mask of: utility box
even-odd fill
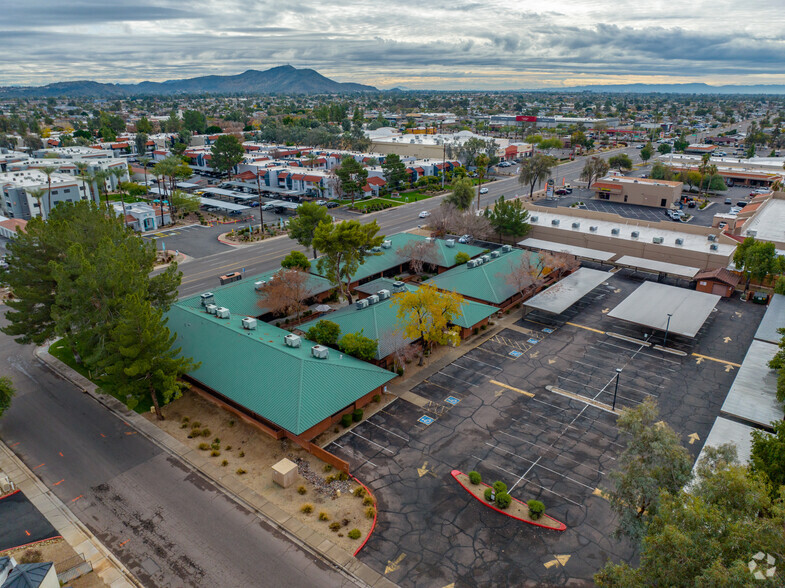
[[[298,474],[297,465],[289,459],[284,458],[272,466],[273,476],[273,481],[280,486],[284,488],[288,488],[296,481]]]

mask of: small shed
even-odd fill
[[[696,291],[718,295],[724,297],[730,297],[733,293],[741,278],[741,276],[725,268],[718,268],[713,270],[705,271],[696,274],[695,279],[697,282]]]

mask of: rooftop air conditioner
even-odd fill
[[[551,222],[552,225],[555,226],[559,226],[560,222],[560,220],[558,219],[553,219]]]
[[[490,262],[491,259],[489,255],[486,254],[481,256],[483,263],[487,263]]]
[[[706,236],[709,241],[715,241],[716,239],[716,235],[714,234],[710,234]]]
[[[250,317],[244,317],[241,322],[244,329],[249,330],[255,330],[257,325],[257,319]]]
[[[391,294],[390,290],[386,289],[382,289],[377,292],[377,296],[379,297],[379,300],[385,300],[390,298]]]
[[[451,248],[455,247],[455,240],[453,239],[447,239],[445,242],[446,247],[450,247]]]
[[[580,227],[580,222],[573,222],[571,226],[574,229],[579,229]]]
[[[265,286],[266,282],[264,280],[260,280],[255,282],[254,281],[254,286],[255,290],[259,291],[260,290]]]
[[[466,266],[469,268],[473,268],[477,267],[477,260],[476,260],[473,259],[466,262]]]
[[[207,304],[205,308],[206,312],[213,315],[216,314],[217,306],[218,305],[212,304]]]
[[[498,250],[495,250],[490,253],[490,257],[493,258],[498,258],[502,255],[501,254]]]
[[[664,238],[662,237],[653,237],[652,240],[653,243],[657,244],[661,244],[664,242]]]
[[[710,245],[710,250],[713,251],[717,251],[718,249],[718,244],[714,243]]]
[[[757,235],[757,230],[756,230],[751,229],[746,231],[746,235],[750,237],[756,237]]]
[[[531,216],[530,219],[530,223],[537,223],[538,221],[538,216]]]
[[[619,235],[620,233],[620,229],[618,228],[614,228],[611,230],[611,234],[614,235]]]
[[[326,346],[318,345],[314,345],[311,350],[311,353],[314,358],[321,359],[328,359],[329,355],[329,350]]]
[[[215,313],[218,318],[225,319],[229,319],[230,317],[230,312],[228,308],[224,307],[217,307]]]
[[[294,348],[300,348],[302,340],[300,336],[293,334],[288,334],[284,336],[284,342],[286,346]]]
[[[512,246],[508,244],[502,246],[501,251],[503,253],[507,253],[512,251]]]
[[[676,238],[675,240],[675,244],[678,245],[683,245],[684,241],[682,238]]]
[[[392,283],[393,291],[393,292],[397,292],[396,293],[405,291],[405,286],[404,282],[400,281],[396,281]]]
[[[590,226],[589,228],[590,232],[597,232],[598,230],[598,226]]]
[[[638,238],[639,236],[639,231],[632,231],[631,233],[631,237],[634,238]]]
[[[376,294],[374,294],[369,296],[366,300],[367,300],[369,305],[371,305],[375,304],[379,302],[379,296]]]
[[[382,248],[386,249],[390,249],[392,245],[392,244],[391,240],[384,240],[382,243]]]
[[[425,242],[427,243],[431,243],[435,240],[431,237],[426,237]]]
[[[355,302],[355,305],[356,309],[363,309],[368,307],[369,303],[368,299],[360,299]]]
[[[214,301],[214,294],[211,292],[207,292],[200,295],[201,303],[202,306],[206,306]]]

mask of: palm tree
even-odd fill
[[[39,208],[39,214],[43,220],[44,216],[43,215],[42,201],[43,195],[47,192],[43,189],[38,188],[32,189],[28,191],[29,195],[37,201]]]
[[[109,172],[102,170],[96,170],[92,175],[92,180],[96,183],[99,195],[99,203],[100,205],[101,195],[103,193],[106,195],[105,204],[108,211],[108,196],[106,188],[106,181],[109,175]]]
[[[40,168],[41,172],[45,174],[47,178],[48,190],[47,198],[48,204],[47,208],[48,212],[51,211],[51,178],[52,174],[56,172],[58,168],[54,166],[44,166]]]
[[[109,170],[112,175],[116,178],[118,191],[120,194],[121,202],[123,213],[123,217],[125,220],[126,213],[126,209],[124,201],[124,192],[121,186],[121,177],[125,176],[126,172],[125,168],[116,168]]]
[[[84,185],[87,185],[87,189],[89,192],[90,198],[92,201],[92,185],[88,182],[87,165],[85,162],[77,162],[76,165],[78,171],[78,175],[82,180]]]
[[[707,173],[708,169],[710,165],[710,159],[711,157],[709,153],[705,153],[702,157],[701,163],[699,166],[699,170],[701,174],[701,180],[699,196],[703,197],[703,189],[704,179]]]
[[[150,158],[146,156],[142,157],[140,157],[138,161],[140,162],[143,167],[144,173],[144,181],[145,187],[149,189],[149,187],[147,181],[147,165],[150,161]]]
[[[480,192],[483,180],[487,171],[487,168],[490,162],[490,158],[485,154],[479,154],[475,159],[475,165],[477,169],[477,173],[479,180],[478,185],[477,208],[478,212],[480,209],[480,199],[481,197]]]

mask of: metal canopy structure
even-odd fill
[[[778,351],[778,346],[772,343],[753,340],[723,404],[721,412],[757,425],[770,428],[772,422],[783,419],[783,411],[781,403],[777,401],[776,395],[777,381],[777,372],[768,367],[768,363]]]
[[[288,201],[276,200],[269,200],[264,204],[283,208],[291,210],[296,210],[300,205],[300,204]]]
[[[519,246],[530,249],[549,251],[559,253],[566,253],[581,258],[596,261],[606,262],[614,257],[617,253],[593,249],[572,245],[531,238],[528,238],[518,243]]]
[[[614,262],[616,266],[661,274],[665,274],[688,279],[693,279],[696,274],[701,270],[699,268],[657,261],[631,256],[623,256]]]
[[[525,307],[556,314],[560,314],[602,283],[613,276],[608,272],[582,267],[557,283],[524,302]]]
[[[776,331],[780,328],[785,328],[785,296],[778,294],[774,294],[767,310],[754,336],[755,339],[771,343],[779,343],[783,336]]]
[[[200,200],[200,204],[204,206],[208,206],[231,211],[239,211],[248,210],[251,208],[249,206],[241,205],[233,203],[209,198],[201,197]]]
[[[646,281],[606,315],[627,322],[693,338],[697,333],[714,308],[721,297],[717,295],[699,292],[650,281]]]
[[[725,443],[731,442],[736,446],[738,459],[741,464],[745,464],[749,462],[751,451],[752,442],[751,433],[755,428],[738,422],[721,417],[717,417],[711,430],[705,441],[704,446],[695,463],[695,468],[700,463],[704,456],[704,453],[707,447],[718,447]]]

